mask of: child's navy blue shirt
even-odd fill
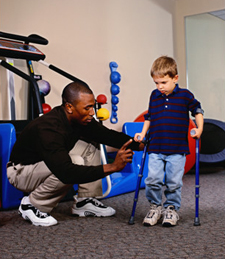
[[[148,112],[145,116],[145,120],[150,120],[150,134],[151,140],[148,152],[151,153],[174,154],[189,154],[188,138],[189,116],[189,110],[194,117],[198,112],[203,114],[203,110],[201,108],[201,104],[195,99],[193,94],[187,89],[179,88],[178,83],[174,89],[172,93],[168,95],[163,94],[157,89],[153,90],[150,99]]]

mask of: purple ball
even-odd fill
[[[48,95],[51,89],[51,87],[49,83],[47,81],[43,80],[38,80],[37,82],[39,89],[40,93],[44,95],[44,96]]]

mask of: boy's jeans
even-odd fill
[[[168,155],[151,153],[149,154],[148,169],[148,176],[145,180],[146,188],[146,196],[149,202],[153,203],[157,205],[161,205],[162,201],[162,189],[163,185],[166,185],[165,194],[166,200],[163,205],[165,209],[169,204],[175,206],[175,210],[179,210],[181,202],[181,189],[183,184],[182,179],[184,172],[184,168],[186,160],[186,155],[176,154]]]

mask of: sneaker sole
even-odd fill
[[[177,224],[173,225],[170,223],[163,223],[162,226],[165,227],[175,227],[176,225]]]
[[[148,227],[155,226],[148,223],[143,223],[143,226]]]
[[[152,224],[145,222],[143,222],[143,226],[148,227],[154,226],[157,225],[159,220],[154,224]]]
[[[35,226],[45,226],[43,227],[52,226],[58,224],[58,222],[52,223],[53,224],[38,223],[33,222],[29,219],[30,218],[24,215],[23,214],[20,210],[20,207],[18,213],[24,220],[25,220],[29,222]]]
[[[157,225],[160,221],[161,220],[161,216],[156,220],[158,221],[154,224],[151,224],[143,221],[143,226],[149,227]]]
[[[111,214],[103,215],[95,212],[89,211],[84,211],[78,212],[80,211],[74,210],[72,207],[72,214],[73,216],[84,217],[109,217],[115,215],[115,213]]]

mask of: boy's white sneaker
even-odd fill
[[[150,209],[143,221],[143,225],[146,226],[152,226],[156,224],[157,224],[157,223],[161,217],[161,214],[162,206],[159,206],[155,204],[150,204]]]
[[[173,205],[170,205],[164,210],[163,215],[163,221],[162,223],[163,227],[171,227],[176,226],[179,219],[179,216],[176,211]]]

